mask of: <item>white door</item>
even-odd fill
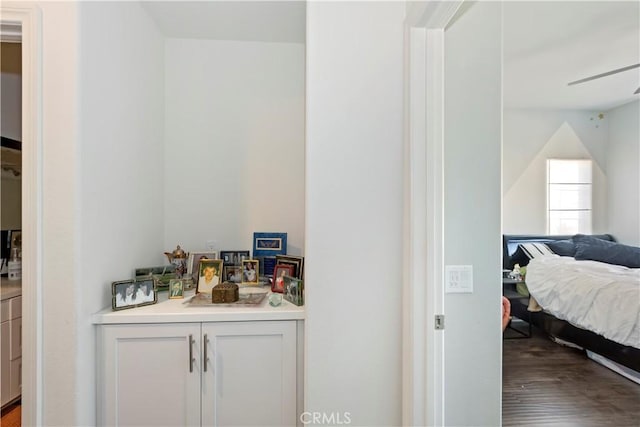
[[[500,175],[501,167],[501,2],[451,1],[444,2],[414,1],[407,9],[409,36],[407,71],[409,84],[407,100],[410,183],[408,197],[408,266],[405,309],[408,319],[405,323],[404,355],[403,425],[500,425],[501,383],[500,275],[501,265],[500,229],[501,209]],[[447,271],[467,272],[469,288],[445,287]],[[457,270],[446,266],[460,266]]]
[[[444,425],[501,425],[501,325],[501,144],[502,118],[501,69],[501,4],[497,2],[478,2],[464,5],[444,32],[444,142],[443,146],[444,206],[443,212],[445,283],[444,314]]]
[[[99,410],[99,424],[109,426],[200,426],[200,322],[179,324],[125,325],[105,325],[100,328],[101,355],[102,359],[99,381],[102,395],[98,399],[102,406]]]
[[[204,323],[202,329],[202,342],[206,349],[206,365],[203,365],[202,390],[202,426],[279,426],[296,425],[296,321],[278,321],[272,322],[262,321],[260,322],[232,322]]]

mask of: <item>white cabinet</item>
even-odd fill
[[[202,426],[279,426],[296,424],[296,324],[293,320],[281,322],[234,322],[202,323],[202,342],[206,344],[206,365],[203,365],[202,398]]]
[[[295,425],[297,417],[296,403],[297,373],[296,321],[250,321],[242,322],[169,323],[101,325],[98,329],[99,356],[99,424],[111,426],[160,425],[168,426]]]
[[[100,391],[98,412],[101,426],[147,426],[151,425],[200,426],[200,380],[198,350],[189,339],[200,340],[200,324],[185,323],[177,324],[108,325],[100,328],[99,354],[103,358],[98,370]],[[197,360],[192,361],[190,354]]]
[[[22,331],[21,316],[21,296],[12,298],[1,301],[0,312],[1,327],[0,335],[0,406],[4,406],[21,396],[21,349],[22,339],[21,335]]]

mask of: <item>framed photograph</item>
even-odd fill
[[[213,287],[222,282],[221,277],[223,269],[223,260],[217,259],[201,259],[199,265],[199,270],[196,293],[202,293],[211,294]]]
[[[291,265],[281,264],[277,264],[274,269],[273,279],[271,288],[272,292],[284,293],[284,276],[293,276],[294,272],[294,267]]]
[[[195,289],[195,283],[194,279],[190,276],[188,277],[184,277],[181,279],[183,286],[183,290],[185,291],[193,289]]]
[[[283,297],[288,301],[296,305],[301,306],[304,304],[304,290],[303,281],[299,279],[288,276],[284,276],[284,288]]]
[[[223,268],[223,276],[224,280],[229,282],[238,283],[242,281],[242,267],[233,265],[225,265]]]
[[[247,251],[220,251],[220,259],[222,259],[225,265],[236,265],[241,266],[243,260],[246,260],[250,259],[250,251],[246,250]]]
[[[259,261],[255,260],[246,260],[242,262],[242,283],[247,284],[259,285]]]
[[[169,281],[169,299],[179,299],[184,298],[184,282],[180,279],[174,279]]]
[[[290,265],[294,266],[294,274],[291,276],[302,280],[304,277],[304,257],[300,256],[284,255],[276,255],[276,264],[283,264]]]
[[[255,231],[253,239],[253,257],[266,256],[274,256],[280,254],[286,254],[287,246],[287,233],[278,233],[256,232]]]
[[[119,310],[137,307],[154,304],[157,302],[157,293],[154,284],[154,279],[148,277],[147,279],[118,281],[112,283],[112,310]]]
[[[259,261],[260,269],[260,275],[265,276],[269,278],[273,277],[273,274],[276,263],[277,264],[275,256],[257,256],[252,259]]]
[[[175,269],[175,265],[165,265],[163,266],[140,268],[136,268],[134,274],[136,280],[153,279],[155,285],[156,291],[161,291],[169,289],[169,280],[178,278]]]
[[[196,274],[199,270],[198,269],[199,263],[201,259],[218,259],[218,255],[217,251],[203,251],[201,252],[191,252],[188,259],[187,266],[187,276],[193,277],[195,280]]]

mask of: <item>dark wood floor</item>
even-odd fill
[[[562,346],[551,341],[540,331],[534,329],[534,336],[529,339],[512,339],[503,341],[503,426],[574,426],[578,427],[615,426],[640,426],[640,385],[633,382],[588,359],[583,352]]]
[[[14,403],[1,410],[0,427],[21,427],[21,405],[19,400],[17,403]]]

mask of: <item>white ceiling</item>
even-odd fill
[[[574,1],[570,2],[504,2],[504,100],[506,108],[536,108],[594,110],[604,111],[640,98],[632,93],[640,86],[640,68],[635,69],[572,86],[566,86],[570,82],[634,64],[640,63],[640,1],[614,2]]]
[[[634,64],[640,63],[640,1],[552,1],[504,1],[504,100],[506,108],[529,108],[595,110],[604,111],[640,98],[632,93],[640,86],[640,68],[605,77],[573,86],[566,86],[569,82]],[[305,1],[211,1],[142,1],[143,6],[167,37],[227,40],[305,43],[306,7]]]
[[[143,1],[142,5],[156,22],[160,29],[166,37],[225,40],[300,43],[305,43],[306,5],[305,1]]]

